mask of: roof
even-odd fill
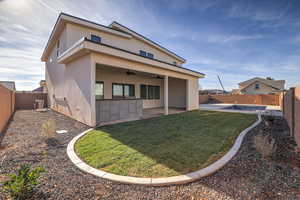
[[[167,53],[170,54],[183,62],[187,61],[183,58],[179,56],[173,52],[169,50],[164,47],[163,47],[155,42],[136,32],[121,24],[115,21],[108,26],[112,28],[115,27],[116,27],[121,30],[124,30],[124,32],[128,32],[134,36],[148,43],[149,43],[154,46],[157,47]]]
[[[241,87],[240,90],[242,90],[246,88],[250,85],[256,82],[260,82],[268,86],[278,90],[283,90],[284,88],[285,80],[271,80],[258,77],[254,77],[256,78],[253,78],[243,82],[240,82],[239,85]]]
[[[15,82],[13,81],[0,81],[0,84],[7,88],[8,89],[15,91],[16,90],[15,86]]]
[[[64,64],[75,58],[79,55],[93,51],[101,53],[108,54],[114,56],[122,57],[123,58],[136,60],[138,58],[143,58],[140,62],[151,65],[157,67],[162,67],[166,69],[183,73],[201,78],[202,78],[206,75],[205,74],[192,70],[182,67],[177,66],[163,61],[142,56],[136,53],[122,49],[102,43],[97,43],[92,41],[92,40],[85,38],[83,38],[80,40],[71,47],[68,49],[58,57],[58,63]],[[118,54],[121,53],[123,54]]]
[[[37,88],[33,90],[31,91],[33,92],[43,92],[44,91],[43,86],[41,86]]]
[[[167,49],[147,38],[128,28],[122,25],[117,22],[113,22],[110,26],[107,26],[100,24],[81,18],[71,15],[64,13],[60,13],[52,31],[42,55],[41,60],[45,61],[54,45],[57,39],[56,37],[60,34],[63,29],[66,22],[69,22],[79,24],[90,28],[107,32],[118,35],[124,37],[130,38],[133,36],[157,48],[171,56],[176,58],[182,61],[183,62],[185,62],[185,59],[177,55],[171,51]],[[112,27],[117,27],[118,29],[114,28]]]

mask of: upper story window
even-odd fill
[[[140,51],[140,55],[144,57],[147,57],[153,59],[154,57],[155,56],[151,53],[141,50]]]
[[[146,57],[147,55],[148,54],[144,51],[140,50],[140,55]]]
[[[255,89],[260,89],[260,86],[257,82],[255,85]]]
[[[147,57],[153,59],[154,57],[155,56],[151,53],[147,53]]]
[[[175,61],[172,63],[175,65],[177,65],[177,62]]]
[[[92,34],[91,37],[91,39],[92,41],[97,43],[101,43],[101,37],[97,36]]]

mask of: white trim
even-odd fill
[[[229,151],[221,158],[212,164],[202,169],[184,175],[162,178],[141,178],[126,176],[121,176],[106,172],[102,170],[96,169],[88,165],[79,158],[76,154],[74,150],[74,146],[77,140],[93,129],[89,129],[78,135],[72,139],[69,143],[67,147],[67,154],[72,162],[80,169],[85,172],[92,174],[98,177],[122,183],[131,184],[135,184],[151,186],[161,186],[175,184],[181,184],[191,182],[199,179],[203,177],[211,175],[224,166],[236,155],[241,146],[243,140],[246,134],[255,127],[261,122],[261,114],[258,115],[258,120],[253,124],[249,127],[242,131]]]
[[[76,42],[70,47],[61,54],[58,56],[57,60],[61,59],[61,58],[67,54],[72,50],[74,49],[82,43],[84,42],[85,38],[83,37]]]

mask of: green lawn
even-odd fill
[[[256,116],[244,114],[207,111],[198,111],[193,111],[143,120],[122,123],[104,126],[90,132],[76,142],[75,149],[80,158],[92,166],[99,169],[116,174],[139,177],[165,177],[183,174],[197,170],[208,165],[226,153],[232,145],[235,139],[241,131],[251,125],[256,120]]]

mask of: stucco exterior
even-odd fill
[[[256,81],[258,82],[255,82],[249,85],[245,88],[242,90],[242,94],[266,94],[275,93],[279,92],[278,89],[276,89],[270,86],[263,83]],[[256,89],[255,86],[257,84],[259,84],[259,89]]]
[[[285,84],[285,80],[276,80],[269,78],[263,79],[265,78],[263,78],[256,77],[240,83],[239,84],[239,89],[235,89],[234,88],[233,93],[238,94],[272,94],[284,91]]]
[[[144,51],[153,53],[155,58],[166,62],[171,63],[175,62],[180,66],[183,62],[175,58],[170,56],[156,48],[144,42],[133,37],[132,38],[128,38],[103,32],[103,31],[96,30],[88,28],[83,27],[78,25],[71,24],[67,24],[66,28],[67,30],[67,35],[68,39],[67,43],[69,48],[72,44],[73,44],[79,40],[84,37],[91,39],[91,34],[95,35],[100,36],[103,43],[108,44],[112,46],[118,47],[122,49],[137,53],[141,50],[145,50]]]
[[[49,97],[49,103],[52,109],[67,115],[90,126],[94,126],[97,124],[96,113],[101,113],[97,115],[98,120],[105,112],[101,112],[99,106],[101,103],[96,104],[95,93],[95,82],[100,81],[104,83],[104,100],[108,100],[113,99],[112,92],[112,83],[129,84],[134,84],[135,96],[130,98],[141,99],[140,88],[141,85],[159,86],[160,90],[159,99],[142,99],[142,109],[151,108],[164,107],[166,115],[168,112],[168,107],[186,108],[186,110],[198,109],[198,79],[204,77],[203,74],[181,67],[185,60],[175,54],[137,34],[128,29],[128,33],[124,27],[103,27],[96,24],[86,23],[78,18],[60,15],[57,23],[42,56],[42,60],[46,62],[46,79]],[[154,58],[147,58],[139,55],[140,49],[154,54]],[[96,43],[90,40],[92,34],[101,37],[101,43]],[[132,76],[127,74],[128,71],[133,72]],[[122,31],[113,29],[122,28]],[[114,118],[115,112],[110,117]],[[140,111],[135,113],[140,115]],[[175,66],[173,62],[177,62]],[[123,105],[121,101],[119,104]]]
[[[92,75],[94,68],[91,62],[91,55],[86,55],[70,63],[66,66],[59,67],[59,65],[47,65],[46,70],[46,78],[47,84],[50,103],[50,107],[55,110],[73,118],[83,123],[91,125],[94,124],[94,119],[92,115],[91,116],[93,102],[92,81]]]
[[[135,97],[137,98],[141,98],[140,93],[140,85],[143,84],[147,85],[160,86],[160,97],[163,97],[164,92],[163,89],[163,81],[162,79],[158,79],[148,74],[138,73],[135,75],[128,75],[126,74],[126,70],[120,68],[116,68],[103,65],[97,65],[96,70],[96,81],[102,81],[104,84],[104,99],[112,99],[112,84],[115,83],[130,84],[134,84],[135,86]],[[143,100],[143,108],[163,107],[163,98],[158,99],[160,100]]]

